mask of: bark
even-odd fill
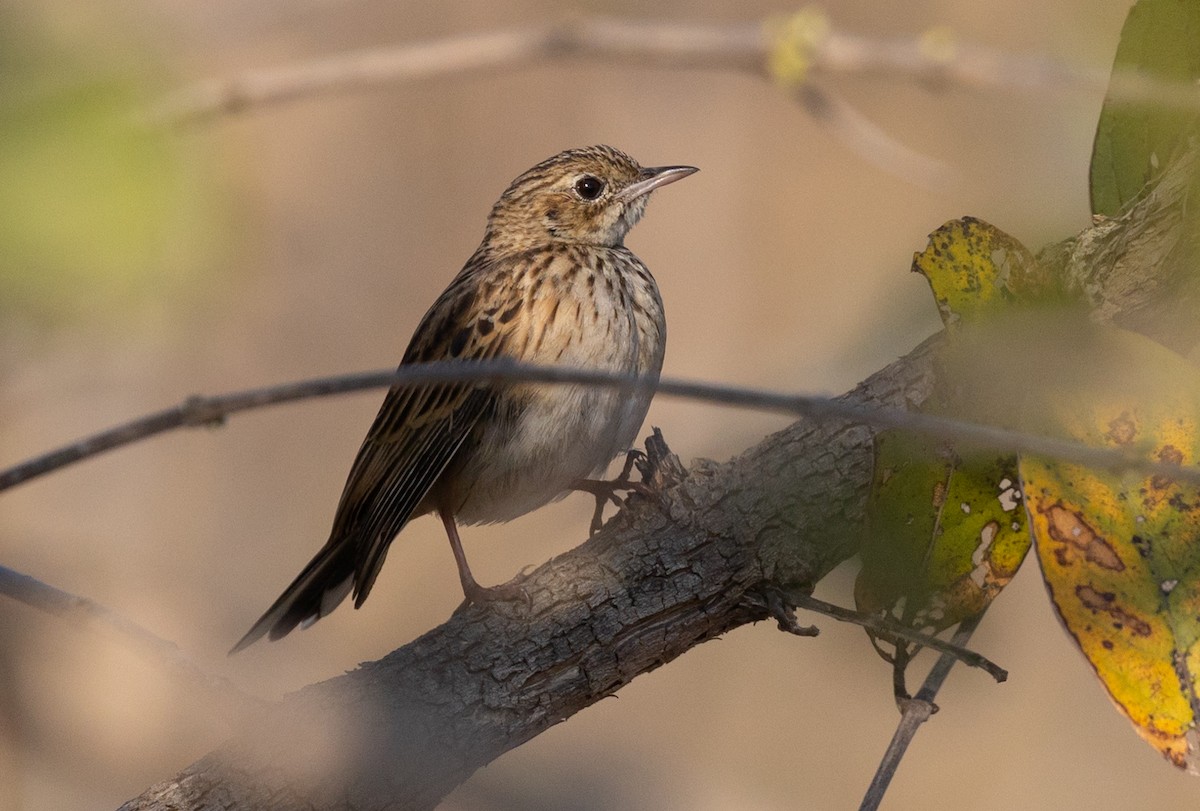
[[[872,430],[845,422],[801,420],[724,464],[702,461],[685,471],[657,434],[649,440],[645,470],[656,494],[637,497],[593,539],[543,565],[523,580],[530,601],[469,608],[412,643],[349,674],[306,688],[287,698],[231,741],[123,806],[126,811],[160,809],[428,809],[481,766],[696,645],[740,625],[770,617],[771,602],[808,593],[825,574],[856,551],[872,468]],[[1123,217],[1097,223],[1077,237],[1043,251],[1041,257],[1076,298],[1086,300],[1100,319],[1140,327],[1161,339],[1168,320],[1182,322],[1184,332],[1168,335],[1176,348],[1195,340],[1193,318],[1155,318],[1156,308],[1175,310],[1194,293],[1190,243],[1179,239],[1179,204],[1193,181],[1190,161],[1180,182],[1167,183]],[[933,387],[939,334],[843,396],[859,405],[911,408],[921,405]]]

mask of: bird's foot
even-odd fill
[[[489,587],[481,586],[477,583],[473,582],[463,585],[465,600],[455,609],[454,614],[460,613],[473,604],[481,605],[494,602],[524,602],[527,607],[532,605],[532,600],[527,590],[517,582],[510,582]]]
[[[595,535],[603,527],[603,512],[605,505],[611,501],[617,507],[621,507],[621,500],[618,496],[617,492],[634,493],[647,497],[653,494],[652,488],[643,482],[633,482],[630,477],[635,463],[645,455],[642,451],[634,449],[626,452],[626,460],[621,472],[615,479],[607,480],[581,479],[572,484],[572,489],[592,494],[596,500],[596,506],[589,529],[589,535]]]

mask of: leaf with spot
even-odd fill
[[[1183,88],[1200,81],[1200,4],[1190,0],[1140,0],[1130,11],[1123,28],[1113,67],[1113,79],[1098,122],[1090,168],[1092,213],[1113,216],[1160,178],[1174,156],[1198,133],[1195,105],[1172,105],[1160,100],[1131,100],[1119,90],[1129,87],[1132,76],[1151,78]]]
[[[1016,457],[982,453],[960,455],[933,440],[895,431],[882,434],[876,442],[876,463],[872,493],[868,506],[868,534],[861,548],[862,566],[854,589],[859,611],[885,614],[902,625],[934,634],[984,610],[1015,574],[1030,546],[1018,482]],[[910,645],[887,639],[893,650],[885,651],[873,635],[877,650],[897,667],[897,679],[916,650]]]
[[[860,550],[863,565],[854,588],[858,610],[885,615],[904,626],[934,634],[986,609],[1017,571],[1031,545],[1018,482],[1016,456],[989,452],[957,450],[926,438],[891,430],[879,436],[876,444],[874,481],[867,509],[868,531]],[[913,269],[927,277],[944,322],[957,333],[959,327],[1011,309],[1017,300],[1034,298],[1034,291],[1043,288],[1042,274],[1029,251],[1016,240],[985,222],[970,217],[948,222],[931,235],[926,250],[914,256]],[[906,697],[904,670],[919,646],[871,635],[878,652],[894,666],[897,697]],[[939,376],[939,388],[922,409],[926,412],[960,416],[970,411],[947,376]]]
[[[987,222],[970,216],[946,222],[930,235],[926,250],[914,255],[912,270],[923,275],[929,283],[943,322],[948,326],[962,322],[973,323],[988,315],[1007,312],[1016,303],[1032,303],[1049,295],[1051,288],[1048,277],[1029,251],[1019,241]]]
[[[1105,363],[1105,372],[1040,394],[1038,407],[1062,435],[1093,446],[1115,448],[1167,466],[1167,471],[1105,471],[1057,461],[1022,456],[1020,470],[1037,553],[1051,598],[1063,622],[1117,704],[1132,721],[1140,734],[1176,765],[1195,772],[1200,764],[1200,733],[1197,728],[1197,677],[1200,673],[1200,482],[1171,475],[1170,467],[1196,465],[1200,452],[1200,372],[1184,359],[1144,337],[1128,333],[1099,332],[1090,340]]]

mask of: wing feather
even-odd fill
[[[484,416],[495,406],[495,389],[471,383],[448,383],[416,388],[398,386],[390,390],[352,468],[337,513],[332,534],[356,545],[354,585],[355,605],[360,606],[371,590],[393,538],[399,533]],[[483,360],[503,355],[512,331],[494,329],[476,293],[480,274],[488,268],[475,268],[473,273],[463,272],[430,310],[418,328],[401,365],[450,359]]]
[[[482,419],[495,410],[498,396],[494,387],[466,382],[390,389],[356,457],[341,497],[328,541],[294,581],[234,648],[238,651],[269,632],[273,640],[330,612],[351,592],[359,607],[369,594],[392,541],[416,511]],[[511,354],[512,349],[528,339],[521,319],[494,321],[495,313],[524,303],[519,296],[497,308],[497,293],[506,289],[516,292],[521,271],[510,259],[503,268],[477,253],[430,309],[416,330],[401,364],[451,360],[483,360]]]

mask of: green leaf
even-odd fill
[[[860,548],[862,566],[854,591],[859,611],[885,614],[903,626],[934,633],[984,611],[1015,574],[1031,545],[1018,482],[1016,456],[988,452],[959,452],[928,439],[895,431],[883,433],[876,442],[874,481],[867,508],[868,532]],[[982,220],[966,217],[948,222],[931,235],[926,250],[914,255],[912,268],[927,278],[944,322],[957,338],[963,327],[1011,311],[1017,302],[1035,301],[1049,288],[1042,270],[1023,244]],[[922,411],[958,416],[973,414],[975,406],[966,400],[948,368]],[[918,647],[891,639],[889,653],[871,636],[880,654],[894,665],[898,697],[904,697],[903,671]]]
[[[1149,77],[1183,87],[1194,84],[1200,77],[1200,3],[1195,0],[1141,0],[1131,9],[1124,26],[1113,67],[1113,79],[1098,124],[1090,167],[1090,185],[1092,212],[1113,217],[1150,184],[1156,181],[1180,149],[1198,132],[1196,112],[1142,101],[1133,102],[1113,91],[1119,81],[1127,89],[1129,76]]]
[[[862,567],[854,590],[859,610],[869,612],[885,611],[902,624],[934,633],[981,612],[1011,579],[1022,562],[1030,544],[1018,482],[1016,457],[982,453],[961,456],[932,440],[894,431],[881,435],[877,441],[873,488],[867,511],[869,534],[861,549]]]

